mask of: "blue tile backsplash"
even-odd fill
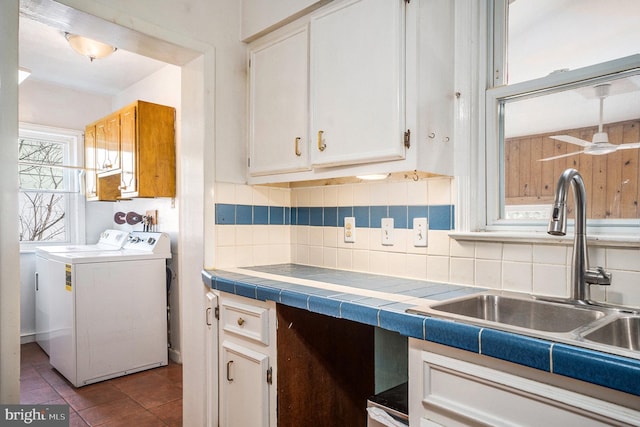
[[[413,227],[413,218],[428,217],[430,230],[454,230],[454,205],[431,205],[409,206],[403,205],[393,206],[301,207],[287,208],[274,206],[248,205],[241,205],[218,203],[215,207],[216,225],[303,225],[331,227],[342,227],[344,223],[344,217],[355,217],[357,228],[380,228],[382,218],[394,218],[394,228],[401,229],[409,229]]]

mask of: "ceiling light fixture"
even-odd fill
[[[21,67],[19,67],[18,74],[18,84],[21,84],[31,73],[31,71],[25,68]]]
[[[94,59],[101,59],[108,56],[117,50],[117,48],[110,45],[77,35],[68,33],[65,33],[65,37],[72,48],[77,52],[89,58],[92,63]]]

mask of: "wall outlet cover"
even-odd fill
[[[382,218],[381,223],[381,241],[382,245],[387,246],[392,246],[394,243],[394,222],[393,218]]]
[[[344,220],[344,242],[347,243],[355,243],[355,234],[356,230],[355,223],[355,217],[345,217]]]
[[[428,247],[428,218],[413,218],[413,243],[415,247]]]

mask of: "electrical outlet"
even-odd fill
[[[393,218],[382,218],[381,225],[382,245],[387,246],[392,246],[394,243],[393,233],[394,229],[394,222]]]
[[[344,242],[347,243],[355,243],[355,234],[356,230],[355,223],[355,217],[345,217],[344,220]]]
[[[428,222],[427,218],[413,218],[413,239],[415,247],[424,247],[428,246]]]

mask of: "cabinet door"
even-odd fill
[[[98,172],[102,172],[120,168],[119,137],[120,139],[120,122],[118,113],[110,115],[96,123],[96,150],[97,166]]]
[[[121,192],[133,192],[137,191],[137,164],[138,160],[136,138],[136,105],[132,105],[120,111],[120,142],[122,174],[121,175]]]
[[[269,365],[269,356],[229,341],[225,341],[222,345],[221,370],[220,410],[221,414],[221,426],[226,427],[244,426],[269,427],[269,384],[267,380]]]
[[[405,158],[404,139],[404,0],[347,0],[312,16],[310,26],[311,139],[313,137],[312,166],[334,166]]]
[[[205,425],[208,427],[216,427],[219,425],[218,410],[218,327],[215,312],[218,302],[218,297],[210,291],[205,294],[205,319],[206,323],[205,328],[205,343],[206,377],[205,381],[206,385],[206,408]]]
[[[253,176],[295,171],[308,170],[308,106],[308,31],[306,26],[268,43],[250,48],[250,130],[249,138],[250,150],[249,172]]]
[[[87,200],[93,200],[97,198],[96,162],[96,127],[92,125],[85,129],[84,143],[85,145],[85,156],[84,160],[85,168],[85,192]]]

